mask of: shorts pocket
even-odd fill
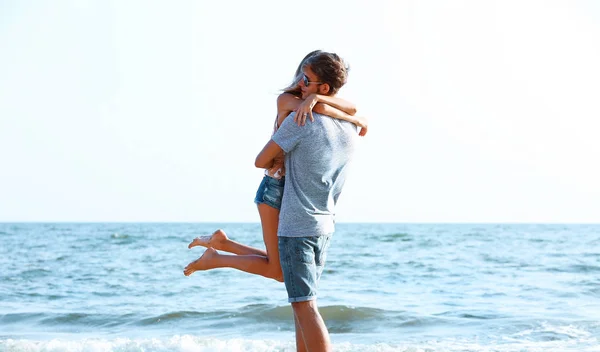
[[[315,255],[314,248],[309,238],[302,238],[302,240],[296,241],[295,252],[296,256],[300,262],[307,264],[311,264],[315,263]]]
[[[331,236],[321,236],[321,238],[319,238],[318,245],[316,260],[316,265],[318,266],[322,266],[326,263],[327,254],[331,239]]]

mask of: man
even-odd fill
[[[295,318],[297,351],[331,351],[329,335],[316,304],[318,282],[324,267],[327,251],[334,228],[335,206],[345,181],[348,164],[353,154],[357,135],[356,126],[349,122],[334,119],[324,115],[314,114],[314,121],[301,126],[295,123],[293,113],[288,116],[257,157],[255,163],[258,168],[269,168],[275,157],[282,149],[285,153],[286,177],[280,215],[278,232],[280,259],[286,288]],[[347,82],[347,67],[337,54],[322,52],[310,58],[303,69],[305,79],[301,82],[302,98],[306,101],[313,99],[316,94],[332,96]]]

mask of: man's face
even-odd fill
[[[305,76],[303,80],[301,80],[300,85],[302,93],[302,99],[306,99],[310,94],[316,94],[320,93],[320,89],[319,89],[322,84],[319,79],[309,66],[303,67],[303,72]],[[306,83],[308,80],[308,84]]]

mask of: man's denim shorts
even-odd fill
[[[285,178],[277,179],[265,175],[257,191],[254,202],[257,204],[265,204],[277,209],[280,209],[284,190]]]
[[[329,247],[332,234],[327,235],[308,237],[286,237],[280,236],[278,239],[281,265],[288,297],[289,303],[308,301],[316,299],[319,280],[324,268],[326,260],[327,251]]]

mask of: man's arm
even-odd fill
[[[350,115],[338,109],[323,103],[317,103],[314,107],[313,111],[320,114],[329,116],[338,119],[348,121],[354,124],[360,128],[359,136],[363,136],[366,135],[368,128],[368,122],[366,118],[361,116]]]
[[[313,105],[317,103],[323,103],[343,111],[350,115],[355,115],[357,111],[355,104],[335,96],[329,96],[325,95],[313,94],[307,100],[313,99],[316,102]]]
[[[300,125],[304,125],[307,117],[309,117],[311,121],[314,121],[312,111],[316,104],[320,103],[328,105],[345,113],[352,116],[356,114],[356,106],[350,102],[334,96],[328,96],[316,94],[312,94],[299,104],[298,108],[295,109],[296,113],[294,121]]]
[[[282,152],[282,148],[276,143],[271,139],[264,147],[258,155],[255,160],[255,166],[258,168],[264,168],[266,169],[272,167],[274,162],[275,157],[281,152]]]

